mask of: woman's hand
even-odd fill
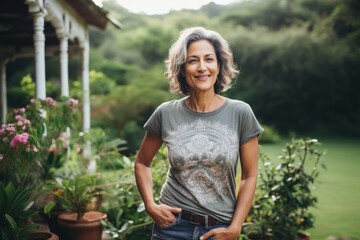
[[[215,228],[206,233],[200,237],[200,240],[212,239],[217,240],[237,240],[240,234],[240,232],[234,229],[230,228]]]
[[[155,204],[153,205],[147,209],[147,213],[152,217],[155,222],[155,224],[159,227],[163,228],[168,227],[173,224],[174,220],[175,222],[176,217],[175,215],[180,213],[181,209],[180,208],[176,208],[163,204]]]

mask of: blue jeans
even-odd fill
[[[165,228],[161,228],[153,224],[152,235],[151,240],[198,240],[204,234],[214,228],[227,227],[230,225],[226,223],[218,222],[212,225],[198,225],[190,223],[190,221],[181,218],[181,213],[177,215],[175,220],[171,226]],[[208,240],[213,240],[213,238],[209,238]]]

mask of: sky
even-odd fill
[[[171,10],[192,9],[198,9],[207,4],[211,2],[216,2],[214,3],[221,5],[225,5],[235,1],[233,0],[117,0],[118,4],[132,12],[137,13],[143,13],[151,15],[156,14],[164,14],[170,12]]]

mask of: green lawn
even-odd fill
[[[360,168],[360,139],[334,138],[323,138],[317,138],[322,144],[321,148],[326,149],[327,153],[325,158],[326,162],[327,170],[321,170],[314,192],[318,198],[317,208],[312,210],[316,218],[314,228],[309,230],[313,240],[322,240],[329,236],[347,236],[356,239],[360,239],[360,176],[359,172]],[[276,144],[263,144],[262,148],[265,153],[275,159],[289,139],[285,139]]]

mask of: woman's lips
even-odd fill
[[[196,79],[202,81],[208,80],[210,76],[211,75],[202,75],[200,76],[196,76]]]

